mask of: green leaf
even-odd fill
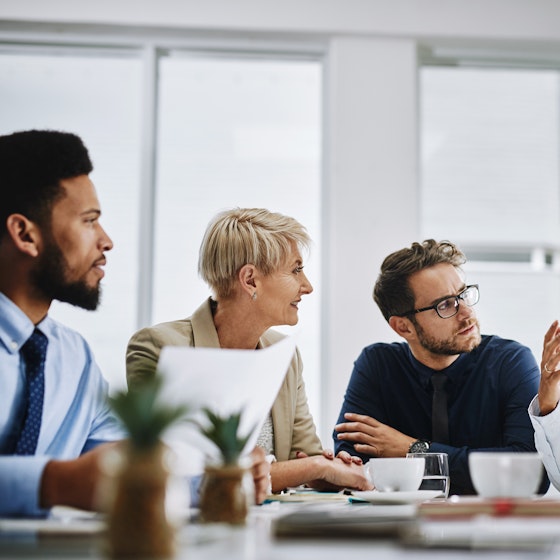
[[[241,421],[242,411],[225,416],[220,416],[208,408],[203,408],[202,411],[208,420],[209,424],[204,426],[195,422],[202,434],[215,444],[218,449],[220,450],[223,462],[227,465],[236,464],[247,442],[256,428],[256,424],[252,427],[246,435],[242,437],[238,435],[239,428]]]
[[[140,387],[127,392],[121,391],[108,399],[110,406],[121,420],[128,433],[131,444],[138,449],[147,449],[156,445],[160,440],[163,433],[174,423],[185,416],[189,410],[186,405],[170,406],[158,402],[157,398],[162,388],[162,379],[157,373],[154,378],[146,382]]]

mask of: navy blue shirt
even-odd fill
[[[460,354],[453,364],[442,371],[448,375],[448,408],[450,445],[432,442],[430,452],[444,452],[448,454],[451,483],[450,494],[475,494],[469,474],[468,453],[475,450],[535,451],[533,430],[527,411],[528,405],[538,391],[540,371],[530,350],[514,341],[502,339],[496,336],[482,336],[481,344],[472,352]],[[433,390],[429,379],[435,371],[415,359],[407,343],[377,343],[366,347],[356,361],[345,396],[338,423],[345,422],[344,413],[351,412],[370,416],[413,438],[431,441],[431,412]],[[356,455],[351,443],[338,440],[334,431],[335,451],[345,450]],[[358,454],[366,462],[370,456]]]

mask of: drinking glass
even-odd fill
[[[407,458],[421,457],[425,459],[425,469],[423,478],[419,490],[437,490],[441,492],[441,496],[436,497],[448,498],[450,480],[448,462],[448,457],[447,453],[408,453]]]

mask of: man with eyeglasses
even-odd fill
[[[539,387],[539,369],[529,349],[514,341],[481,334],[474,307],[479,300],[479,285],[466,285],[461,267],[467,259],[453,243],[429,239],[393,253],[384,260],[374,290],[374,298],[389,325],[406,342],[378,343],[367,346],[356,360],[334,435],[336,452],[345,451],[358,455],[365,461],[372,457],[404,457],[409,452],[441,452],[448,453],[452,494],[475,494],[468,470],[468,453],[475,450],[535,452],[533,430],[526,409]],[[438,390],[443,394],[443,412],[441,399],[434,396]]]

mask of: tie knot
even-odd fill
[[[45,359],[48,342],[47,338],[40,330],[36,328],[28,339],[21,348],[21,352],[28,366],[32,364],[37,365],[44,363]]]
[[[441,372],[435,372],[431,377],[432,384],[435,390],[439,391],[440,390],[445,390],[448,378],[446,374]]]

